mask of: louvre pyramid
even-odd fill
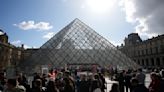
[[[51,65],[54,67],[58,67],[65,66],[65,64],[97,64],[104,67],[108,65],[110,65],[120,67],[125,69],[130,68],[134,68],[138,66],[138,65],[129,58],[122,53],[112,44],[106,39],[104,38],[95,31],[85,24],[78,19],[75,19],[69,24],[65,27],[49,40],[44,44],[42,45],[38,51],[30,56],[26,62],[24,62],[24,65],[30,67],[34,67],[40,65]]]

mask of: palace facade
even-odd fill
[[[8,42],[8,35],[4,32],[1,30],[0,31],[0,72],[2,72],[8,68],[9,67],[17,67],[18,64],[21,60],[22,54],[23,49],[24,51],[23,44],[22,47],[17,47],[13,45]]]
[[[157,37],[153,37],[153,38],[142,41],[142,40],[138,34],[139,33],[132,33],[127,36],[129,37],[126,37],[124,41],[124,46],[123,44],[119,47],[117,48],[120,50],[132,59],[137,63],[142,66],[146,68],[147,68],[164,67],[164,34],[162,35],[158,35]]]

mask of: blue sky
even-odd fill
[[[93,6],[88,4],[88,0],[0,0],[0,29],[4,30],[8,35],[9,37],[9,42],[18,46],[21,44],[25,44],[26,47],[39,47],[44,43],[53,35],[59,31],[69,23],[76,18],[78,18],[110,41],[114,44],[116,45],[122,43],[124,39],[129,33],[136,32],[137,22],[128,22],[127,19],[127,10],[128,9],[124,10],[122,9],[126,6],[119,6],[120,0],[108,0],[111,1],[107,3],[112,3],[111,7],[103,11],[103,10],[96,11],[96,9],[100,9],[103,5],[99,6],[98,4],[97,6],[93,4]],[[143,36],[143,38],[148,36]]]

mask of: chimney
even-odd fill
[[[24,44],[23,45],[22,43],[21,48],[24,49]]]

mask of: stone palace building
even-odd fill
[[[13,45],[8,42],[8,35],[0,29],[0,72],[2,72],[8,68],[9,67],[16,67],[21,60],[22,56],[22,52],[24,51],[23,44],[22,47],[17,47]]]
[[[147,68],[164,67],[164,34],[162,35],[158,35],[157,37],[153,37],[153,38],[142,41],[142,40],[138,34],[139,33],[132,33],[127,36],[129,37],[126,37],[124,41],[124,46],[123,44],[119,47],[117,48],[120,50],[132,59],[137,63],[142,66],[146,68]]]

